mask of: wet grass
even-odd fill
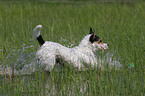
[[[89,28],[92,27],[95,31],[96,34],[102,38],[104,42],[106,42],[110,45],[109,50],[120,61],[124,68],[120,70],[108,70],[104,71],[98,70],[90,70],[83,72],[77,72],[69,68],[65,68],[60,72],[55,71],[51,73],[43,72],[36,72],[31,75],[27,76],[17,76],[12,80],[10,85],[9,75],[5,81],[4,76],[1,76],[0,85],[0,91],[1,95],[13,95],[17,96],[24,95],[30,95],[34,96],[41,95],[46,95],[65,96],[69,95],[74,96],[99,96],[112,95],[110,96],[118,95],[145,96],[145,76],[142,74],[145,74],[144,69],[145,69],[144,62],[144,50],[145,22],[145,3],[143,2],[134,4],[114,3],[68,3],[59,3],[37,2],[0,2],[0,53],[0,64],[4,63],[7,55],[13,50],[17,50],[22,49],[24,45],[28,46],[33,44],[35,46],[26,51],[26,53],[35,52],[39,48],[37,43],[33,37],[33,29],[36,25],[40,24],[44,25],[41,33],[45,40],[53,41],[68,46],[70,42],[71,44],[78,45],[82,38],[89,32]],[[129,69],[127,65],[134,64],[134,68]],[[68,41],[63,43],[61,38],[62,38]],[[3,55],[3,48],[5,47],[6,52]],[[16,57],[10,62],[15,62]]]

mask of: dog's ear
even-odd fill
[[[89,40],[92,44],[94,42],[95,34],[94,32],[90,37]]]
[[[91,27],[90,28],[90,33],[88,34],[93,34],[94,33]]]

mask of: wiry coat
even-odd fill
[[[80,42],[79,46],[77,46],[73,48],[68,48],[58,43],[48,41],[44,42],[43,43],[41,47],[37,52],[36,55],[38,59],[39,57],[39,63],[46,65],[45,70],[50,71],[51,71],[56,63],[61,63],[56,61],[59,59],[64,61],[62,62],[65,62],[71,66],[77,67],[80,71],[81,68],[92,67],[92,68],[96,66],[97,66],[97,61],[94,54],[94,50],[96,50],[97,46],[101,46],[100,45],[93,43],[90,42],[90,38],[92,35],[93,34],[88,34],[90,35],[85,36],[81,42]],[[34,29],[34,33],[37,39],[40,35],[40,29],[43,27],[39,25]],[[102,46],[107,49],[108,48],[107,44],[103,43],[105,44],[102,44],[101,49],[102,47]],[[40,41],[39,39],[38,41]]]

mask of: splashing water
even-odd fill
[[[0,64],[0,75],[7,74],[9,74],[9,71],[10,73],[11,71],[10,75],[11,73],[12,75],[12,66],[14,66],[14,74],[16,75],[21,74],[23,75],[28,74],[32,74],[30,73],[35,72],[35,59],[36,61],[35,54],[37,52],[32,52],[28,53],[27,50],[32,49],[34,46],[33,45],[29,46],[25,46],[25,44],[22,45],[23,48],[18,50],[19,51],[14,50],[10,50],[10,52],[6,57],[4,61],[4,64],[3,62],[1,66]],[[5,71],[4,69],[3,65],[4,67],[5,65]]]
[[[120,69],[121,67],[122,69],[122,66],[119,61],[118,61],[114,55],[115,54],[113,54],[110,52],[103,53],[101,52],[97,52],[96,54],[98,58],[97,57],[98,66],[102,68],[101,69],[106,70],[110,69],[109,70],[114,68],[116,70]]]
[[[39,70],[40,72],[44,70],[45,68],[46,67],[39,64],[38,63],[35,56],[36,52],[27,52],[27,50],[31,50],[35,47],[33,45],[29,46],[25,46],[25,44],[22,44],[23,48],[18,50],[19,51],[13,50],[11,50],[9,54],[5,57],[7,58],[5,59],[3,64],[1,65],[0,66],[0,75],[9,74],[10,71],[12,75],[12,66],[14,66],[14,74],[17,75],[21,74],[22,75],[27,75],[31,74],[37,70],[37,71]],[[117,59],[113,57],[114,55],[108,52],[109,53],[103,53],[103,54],[100,52],[96,52],[96,56],[99,67],[101,67],[101,69],[107,69],[105,68],[109,65],[110,67],[109,68],[111,69],[115,67],[115,69],[121,68],[122,66],[118,60],[115,60]],[[75,45],[76,44],[70,44],[70,43],[68,44],[71,45],[66,47],[71,47]],[[3,67],[5,64],[5,73],[4,71],[4,67]],[[3,51],[2,49],[1,51]]]

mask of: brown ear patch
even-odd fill
[[[94,43],[98,44],[102,44],[103,46],[104,42],[103,44],[102,39],[97,40],[99,41],[94,41]]]

